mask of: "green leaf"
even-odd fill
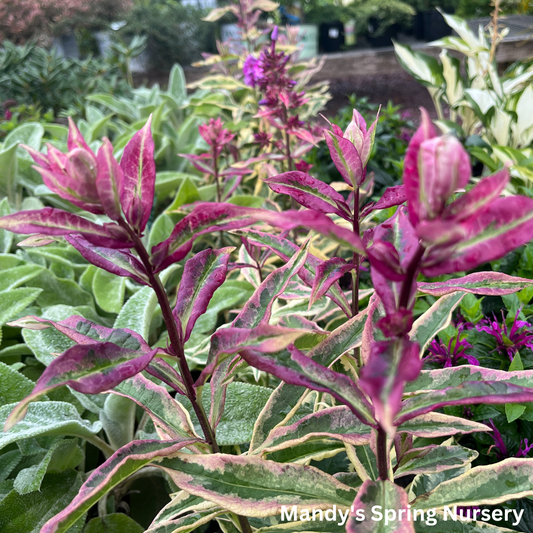
[[[272,390],[265,387],[239,382],[232,382],[227,387],[224,410],[222,417],[216,429],[216,436],[218,444],[223,446],[230,445],[240,445],[248,443],[251,439],[255,421],[271,395]],[[203,389],[202,398],[202,403],[206,412],[210,413],[211,401],[211,387],[208,383]],[[198,434],[202,434],[199,424],[189,401],[185,398],[180,398],[181,403],[186,407],[195,423],[195,428]]]
[[[331,476],[313,467],[290,464],[280,465],[272,461],[265,461],[257,457],[220,454],[212,455],[195,455],[179,453],[173,458],[162,460],[157,466],[163,469],[181,489],[191,494],[199,496],[235,513],[253,517],[265,517],[280,514],[282,505],[295,505],[302,507],[327,508],[333,504],[345,508],[351,505],[356,494],[355,490],[339,482]]]
[[[60,474],[48,474],[43,481],[40,491],[24,495],[20,495],[14,490],[5,497],[0,503],[0,530],[4,533],[38,533],[45,522],[58,513],[72,500],[81,485],[81,473],[71,470]],[[82,531],[81,527],[74,531]]]
[[[143,527],[128,516],[122,513],[116,513],[112,514],[109,514],[103,517],[96,517],[89,521],[85,527],[83,533],[143,533],[144,529]]]
[[[106,398],[103,410],[100,413],[100,420],[106,433],[109,442],[114,449],[118,449],[133,440],[133,436],[135,423],[135,412],[136,404],[128,398],[113,394],[109,394]]]
[[[396,478],[407,475],[415,475],[425,473],[433,473],[468,465],[478,457],[478,452],[459,446],[431,445],[423,448],[414,448],[410,450],[402,456],[399,466],[394,472],[394,477]]]
[[[11,247],[13,239],[13,233],[8,231],[9,230],[0,229],[0,254],[8,253]],[[0,216],[5,216],[11,214],[8,198],[7,197],[2,199],[0,203]]]
[[[36,300],[43,291],[39,289],[29,288],[19,288],[0,292],[0,325],[4,324],[31,304],[35,300]]]
[[[235,205],[247,207],[259,208],[264,204],[265,199],[261,197],[250,195],[236,195],[228,199],[227,202]]]
[[[86,305],[93,306],[94,304],[92,296],[88,293],[80,288],[75,281],[67,279],[59,279],[48,270],[43,270],[38,276],[27,282],[27,286],[32,287],[40,288],[41,292],[38,299],[37,304],[43,307],[47,307],[64,304],[66,302],[73,306],[82,306]]]
[[[130,121],[139,117],[138,111],[136,107],[128,102],[123,101],[111,95],[105,94],[89,94],[86,99],[101,104],[128,121]]]
[[[414,322],[409,335],[411,340],[418,343],[420,347],[420,354],[422,355],[429,344],[437,334],[448,326],[451,322],[453,312],[466,293],[461,292],[456,292],[442,297],[436,302]]]
[[[57,447],[60,442],[56,442],[47,452],[40,463],[24,469],[19,472],[16,477],[14,483],[14,489],[21,495],[27,494],[39,490],[45,475],[52,456]]]
[[[152,226],[150,230],[149,241],[148,249],[151,249],[158,244],[169,238],[170,235],[176,224],[174,220],[173,221],[173,216],[162,213],[162,214],[157,217]]]
[[[14,197],[18,165],[17,153],[18,145],[14,144],[10,147],[0,151],[0,194],[3,196],[7,196],[9,200],[14,201]]]
[[[0,455],[0,482],[4,482],[18,465],[22,459],[22,455],[19,450],[15,449],[7,452]]]
[[[119,313],[123,305],[126,285],[126,278],[117,276],[111,273],[98,268],[94,275],[92,283],[93,294],[98,305],[105,311],[109,313]]]
[[[201,199],[197,189],[193,182],[187,177],[181,184],[179,189],[174,200],[170,206],[166,209],[165,214],[180,212],[180,207],[183,205],[190,204],[200,200]]]
[[[187,94],[186,83],[185,75],[183,69],[180,65],[176,63],[172,68],[169,77],[168,92],[174,99],[178,105],[183,104],[187,98]]]
[[[155,292],[149,287],[143,287],[130,298],[122,308],[114,323],[114,328],[129,329],[138,333],[145,339],[149,339],[150,328],[153,317],[158,304]],[[180,266],[172,265],[160,274],[161,282],[165,284],[174,271]]]
[[[26,417],[7,432],[0,432],[0,449],[14,442],[24,439],[45,435],[69,435],[89,439],[101,430],[101,425],[98,421],[93,424],[81,418],[74,406],[64,402],[49,402],[45,401],[30,404]],[[8,416],[17,404],[8,404],[0,408],[0,428],[4,426]]]
[[[0,362],[0,406],[15,403],[21,400],[26,396],[30,394],[34,386],[33,382],[20,373],[14,370],[9,366]]]
[[[2,274],[0,278],[0,291],[10,290],[16,288],[39,275],[44,268],[34,264],[27,264],[2,271]]]

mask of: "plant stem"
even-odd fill
[[[377,462],[379,478],[382,480],[387,480],[389,476],[388,475],[387,447],[387,435],[385,430],[380,426],[377,431],[378,431],[377,438]]]
[[[85,437],[85,440],[89,442],[99,449],[105,455],[106,459],[115,453],[114,449],[102,439],[95,435]]]
[[[360,255],[354,252],[352,260],[355,265],[355,271],[352,272],[352,316],[356,316],[359,312],[359,293],[360,271]],[[360,235],[359,212],[359,187],[354,192],[354,208],[352,224],[353,232],[358,236]],[[360,348],[354,348],[354,357],[360,368],[362,364],[360,354]]]
[[[419,265],[421,259],[425,251],[424,247],[420,242],[407,268],[405,280],[403,282],[400,295],[399,306],[401,308],[407,309],[408,307],[413,283],[416,281],[416,277],[418,273]]]
[[[173,354],[177,356],[181,376],[185,385],[188,398],[194,410],[203,432],[206,441],[211,448],[213,453],[220,453],[220,449],[216,441],[216,437],[201,403],[197,397],[193,378],[187,363],[182,341],[176,325],[165,289],[157,273],[154,273],[149,255],[139,236],[123,219],[119,219],[118,223],[128,231],[134,243],[134,246],[145,268],[152,288],[156,294],[162,313],[163,318],[169,335],[170,345]],[[252,533],[251,527],[246,517],[238,515],[239,522],[243,533]]]
[[[159,277],[153,270],[148,253],[145,248],[140,238],[123,220],[119,220],[119,224],[127,230],[133,240],[135,248],[145,268],[152,288],[156,294],[161,310],[164,321],[168,332],[172,353],[177,357],[181,375],[186,389],[187,395],[190,400],[203,432],[207,443],[211,446],[213,453],[219,453],[220,450],[216,441],[215,436],[204,410],[197,398],[194,381],[187,363],[180,335],[177,328],[164,287]]]

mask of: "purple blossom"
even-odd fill
[[[259,81],[263,77],[263,72],[261,67],[260,60],[252,55],[249,55],[245,61],[243,66],[244,80],[245,84],[251,87],[256,87]]]
[[[492,430],[491,436],[495,443],[491,448],[494,447],[498,456],[500,460],[510,457],[510,455],[503,440],[502,436],[500,432],[495,425],[492,419],[487,424]],[[515,456],[515,457],[520,458],[526,458],[528,453],[533,449],[533,443],[529,445],[528,439],[520,439],[519,449]]]
[[[513,324],[509,331],[502,312],[502,324],[498,322],[495,316],[491,319],[487,318],[483,319],[476,327],[478,331],[482,331],[490,335],[495,338],[497,345],[495,350],[502,354],[506,354],[512,362],[515,355],[521,347],[527,347],[533,350],[533,335],[529,329],[532,326],[526,321],[518,320],[519,311],[518,309]]]
[[[464,352],[473,346],[465,339],[460,339],[460,335],[463,328],[460,326],[457,336],[450,339],[447,345],[434,338],[428,348],[429,355],[424,358],[424,362],[434,362],[442,365],[446,368],[458,365],[459,359],[465,359],[470,365],[480,366],[478,359]]]

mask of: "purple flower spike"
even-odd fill
[[[525,440],[521,440],[518,452],[517,451],[516,457],[519,457],[526,458],[529,451],[533,449],[533,443],[531,444],[528,443],[528,439],[523,439]]]
[[[258,59],[251,55],[249,55],[245,61],[243,68],[244,80],[245,84],[251,87],[256,87],[259,81],[262,77],[263,73],[259,59]]]
[[[500,459],[508,458],[508,451],[504,442],[502,436],[500,432],[496,427],[492,419],[488,423],[489,426],[493,431],[491,435],[495,442],[494,447],[496,448],[496,452]]]
[[[279,31],[278,26],[276,25],[273,30],[271,36],[271,40],[275,42],[276,40],[277,42]]]

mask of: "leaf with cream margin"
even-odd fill
[[[107,461],[92,472],[80,489],[78,493],[69,505],[45,524],[40,533],[63,533],[79,519],[103,496],[120,483],[145,466],[164,457],[175,454],[178,450],[195,443],[192,439],[180,439],[167,441],[150,440],[144,441],[134,441],[115,452]]]
[[[396,428],[399,433],[406,433],[415,436],[427,438],[434,438],[458,434],[467,434],[477,432],[486,432],[491,428],[483,424],[466,419],[435,412],[421,415],[406,421]]]
[[[350,210],[343,197],[340,193],[334,190],[331,186],[300,171],[290,171],[276,176],[264,179],[264,182],[275,192],[279,194],[285,194],[290,196],[303,206],[309,209],[314,209],[323,213],[333,213],[347,220],[351,220],[351,215]]]
[[[32,393],[17,405],[8,418],[3,429],[8,430],[25,416],[29,404],[53,389],[67,384],[76,391],[87,394],[96,394],[109,390],[128,378],[142,371],[155,355],[158,349],[143,353],[138,351],[121,348],[114,344],[108,342],[104,343],[77,345],[70,348],[51,362],[38,380]]]
[[[398,519],[398,509],[407,509],[409,503],[408,496],[404,489],[388,480],[380,480],[376,481],[366,480],[361,487],[353,504],[351,513],[346,526],[347,533],[415,533],[414,525],[409,521]],[[376,505],[381,506],[382,520],[377,520],[377,515],[370,521],[368,517],[374,516],[372,510]],[[363,521],[358,520],[358,513],[361,509],[365,518]],[[394,517],[388,514],[394,512]]]
[[[296,385],[282,383],[275,390],[257,420],[254,429],[254,433],[250,446],[251,451],[258,447],[265,439],[270,431],[283,422],[302,400],[305,393]],[[366,322],[366,309],[334,330],[329,336],[314,347],[307,355],[319,364],[328,367],[345,353],[361,345],[363,329]]]
[[[533,382],[533,370],[517,371],[505,371],[497,370],[471,365],[463,365],[456,367],[452,367],[434,370],[423,370],[415,381],[408,383],[405,388],[405,393],[418,394],[426,391],[437,390],[442,390],[451,387],[458,387],[465,382],[478,382],[482,381],[503,382],[523,387],[529,387]]]
[[[458,291],[481,295],[494,296],[500,296],[514,293],[533,285],[533,280],[508,275],[504,273],[490,271],[488,272],[478,272],[459,278],[455,278],[442,282],[420,282],[417,287],[418,291],[422,293],[438,297],[444,296],[452,293]]]
[[[440,407],[456,405],[491,404],[522,403],[533,402],[533,388],[519,386],[503,381],[464,381],[461,385],[442,389],[423,392],[404,401],[396,419],[396,425],[412,418],[435,410]]]
[[[411,503],[413,507],[419,509],[442,508],[446,506],[465,506],[496,505],[512,499],[524,498],[533,495],[533,459],[510,458],[493,465],[475,467],[460,476],[444,482],[428,493],[420,496]]]
[[[184,218],[176,225],[169,238],[153,248],[151,260],[157,271],[184,258],[191,250],[194,239],[203,234],[225,230],[234,230],[258,223],[266,224],[285,230],[290,230],[301,227],[316,231],[352,251],[357,253],[364,254],[364,247],[359,236],[351,231],[336,224],[325,214],[311,210],[278,212],[261,209],[242,207],[230,204],[220,203],[203,203],[196,206],[194,210]]]
[[[407,475],[415,475],[425,473],[434,473],[461,467],[469,464],[475,460],[479,454],[477,451],[460,446],[448,446],[444,445],[431,445],[420,448],[414,448],[405,453],[401,458],[400,464],[394,470],[394,477],[397,478]]]
[[[372,406],[368,402],[357,385],[348,377],[323,366],[315,362],[294,347],[276,354],[265,354],[252,350],[243,350],[240,355],[248,364],[273,375],[289,384],[329,393],[340,402],[348,406],[356,416],[369,425],[375,425]]]
[[[196,383],[196,387],[204,384],[208,378],[214,371],[216,367],[229,357],[236,354],[245,349],[253,349],[265,353],[274,353],[286,348],[300,337],[308,333],[306,330],[299,330],[262,323],[252,329],[232,327],[219,329],[211,338],[211,345],[207,363]]]
[[[163,460],[155,466],[162,468],[181,489],[210,501],[232,512],[246,516],[255,517],[273,516],[280,513],[282,505],[295,505],[299,508],[328,508],[333,504],[345,509],[351,505],[356,494],[355,490],[341,483],[331,476],[313,467],[289,464],[281,464],[256,457],[238,456],[222,454],[196,455],[179,453],[174,457]]]
[[[152,420],[159,436],[163,439],[183,438],[188,439],[197,438],[190,416],[184,406],[170,395],[165,388],[152,382],[141,374],[137,375],[122,382],[114,389],[113,393],[130,399],[145,410]]]
[[[413,323],[409,336],[411,341],[418,343],[420,347],[420,355],[422,356],[430,342],[434,339],[437,334],[451,324],[452,314],[461,301],[465,294],[464,292],[454,292],[441,297]]]
[[[152,118],[151,114],[145,126],[135,133],[124,149],[120,164],[123,173],[122,186],[120,193],[120,202],[127,221],[135,228],[142,232],[147,224],[153,205],[156,171],[154,157],[154,143],[151,131],[151,122]]]

